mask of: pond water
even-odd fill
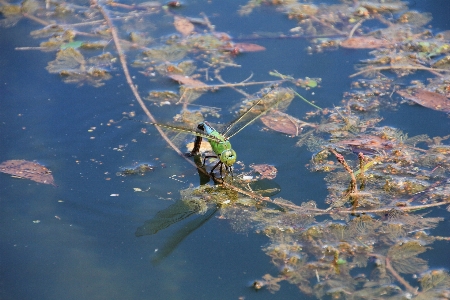
[[[43,39],[31,39],[30,32],[43,27],[30,19],[22,18],[16,26],[0,29],[0,111],[1,125],[0,162],[15,159],[35,161],[49,168],[55,179],[56,187],[0,174],[0,299],[240,299],[309,299],[294,285],[281,281],[281,289],[274,294],[264,289],[256,291],[250,287],[251,282],[268,273],[276,276],[280,271],[262,249],[269,243],[269,238],[252,230],[242,233],[234,231],[229,220],[220,218],[217,213],[189,231],[169,253],[161,254],[169,240],[198,216],[193,216],[153,235],[136,237],[136,230],[155,215],[180,199],[180,190],[199,185],[197,170],[171,150],[153,127],[126,120],[114,123],[109,120],[120,120],[124,114],[134,111],[141,121],[144,116],[124,77],[118,62],[114,64],[113,77],[100,87],[64,83],[59,75],[48,73],[45,68],[55,57],[55,51],[15,50],[16,47],[38,46]],[[370,57],[369,50],[341,49],[308,54],[309,38],[252,37],[252,33],[269,33],[278,37],[298,25],[274,6],[264,4],[248,16],[240,16],[237,11],[246,1],[191,1],[172,11],[182,16],[197,17],[204,11],[217,31],[229,33],[237,42],[254,43],[265,47],[266,51],[242,53],[233,58],[240,68],[227,68],[221,74],[227,82],[240,82],[252,75],[251,81],[275,80],[267,73],[274,70],[298,78],[323,78],[320,89],[298,90],[303,96],[324,108],[341,105],[344,93],[350,90],[356,63]],[[304,147],[295,147],[297,139],[272,131],[264,131],[262,122],[255,122],[233,138],[233,145],[244,164],[272,164],[278,169],[275,181],[282,189],[278,196],[298,204],[314,198],[320,208],[326,208],[325,198],[328,194],[324,172],[311,172],[304,166],[310,162],[312,153]],[[379,112],[384,120],[378,125],[399,128],[411,136],[426,134],[432,137],[449,135],[450,121],[446,113],[415,105],[401,104],[395,108]],[[211,118],[213,122],[227,122],[235,117],[231,108],[241,102],[243,96],[231,89],[221,89],[213,93],[205,93],[194,104],[221,107],[220,119]],[[431,12],[434,19],[430,22],[433,33],[450,29],[447,13],[450,8],[449,1],[415,1],[409,7],[420,12]],[[131,72],[142,96],[152,90],[170,90],[177,92],[179,84],[165,79],[140,76],[142,69],[130,67]],[[433,244],[433,251],[422,256],[431,268],[450,268],[450,262],[441,260],[448,252],[448,242],[440,241]],[[170,121],[173,115],[180,112],[180,106],[157,106],[146,100],[147,105],[158,120]],[[425,211],[431,216],[446,218],[432,234],[443,236],[449,233],[448,212],[444,206]],[[154,16],[163,27],[154,29],[152,36],[175,34],[170,14]],[[142,176],[116,176],[119,171],[144,163],[153,166],[154,170]],[[296,98],[287,110],[290,115],[301,118],[314,108]],[[249,86],[241,88],[248,93],[256,92],[263,86]],[[409,85],[410,79],[399,78],[399,84]],[[142,127],[147,127],[148,134],[141,134]],[[126,56],[131,63],[135,53]]]

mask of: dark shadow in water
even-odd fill
[[[180,200],[163,210],[158,212],[155,217],[145,222],[145,224],[137,228],[135,234],[137,237],[156,234],[157,232],[183,220],[200,211],[200,210],[189,205],[185,202]],[[218,208],[215,205],[210,208],[204,213],[186,224],[172,235],[156,253],[156,256],[152,258],[152,263],[157,264],[173,252],[173,251],[186,237],[204,224],[217,212]]]

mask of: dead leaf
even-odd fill
[[[421,89],[412,89],[408,90],[401,90],[396,92],[403,97],[412,101],[422,106],[436,110],[445,112],[450,113],[450,99],[449,99],[443,95],[425,90]]]
[[[206,87],[208,86],[204,83],[198,80],[191,78],[190,77],[176,74],[171,74],[173,75],[169,75],[170,78],[181,83],[182,84],[189,87],[197,87],[195,88],[202,87]]]
[[[385,40],[378,39],[371,37],[354,37],[343,41],[340,44],[341,47],[353,49],[370,49],[381,48],[390,46],[391,43]]]
[[[274,166],[266,164],[260,164],[258,165],[252,165],[249,167],[253,169],[253,170],[261,175],[261,179],[267,178],[268,179],[273,179],[275,178],[277,174],[277,170]]]
[[[50,170],[43,166],[37,163],[29,161],[23,160],[8,160],[0,164],[0,172],[23,178],[29,179],[39,183],[50,184],[55,186],[54,180]]]
[[[175,29],[179,32],[184,36],[187,36],[193,32],[195,27],[194,26],[188,19],[182,17],[176,16],[174,16],[174,23]]]
[[[301,121],[287,114],[278,111],[274,111],[262,117],[261,116],[261,120],[264,124],[266,126],[275,131],[276,131],[294,136],[298,136],[302,131],[301,127],[302,123]]]
[[[223,49],[221,50],[233,52],[231,53],[236,54],[248,52],[253,52],[264,51],[267,49],[264,47],[256,44],[246,43],[235,43],[237,44],[232,43],[228,43],[224,46],[220,48]]]
[[[347,140],[343,140],[336,143],[337,145],[348,146],[349,146],[356,150],[381,150],[392,149],[393,145],[391,141],[381,138],[377,136],[367,135],[356,138]]]
[[[234,44],[234,47],[238,49],[239,49],[240,52],[253,52],[264,51],[267,49],[264,47],[256,44],[246,43],[236,43],[238,44]]]

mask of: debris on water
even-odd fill
[[[422,89],[413,89],[409,90],[401,90],[396,92],[403,97],[416,103],[422,106],[436,110],[445,112],[450,113],[450,99],[443,95],[438,93],[429,91]]]
[[[143,176],[147,173],[153,171],[154,171],[154,167],[146,163],[142,163],[144,164],[140,164],[133,168],[125,168],[121,171],[116,174],[118,176],[122,176],[139,175]]]
[[[266,126],[273,130],[293,136],[298,136],[303,130],[302,126],[306,126],[306,124],[300,120],[287,114],[277,111],[275,111],[262,117],[261,120],[264,124]]]
[[[17,178],[22,178],[29,179],[36,182],[41,183],[53,185],[55,186],[54,179],[51,171],[44,166],[38,163],[30,161],[22,160],[8,160],[0,163],[0,172],[12,175]]]
[[[275,178],[277,174],[277,170],[275,166],[270,165],[266,164],[257,164],[259,165],[254,164],[249,166],[251,167],[250,168],[261,175],[261,179],[267,178],[268,179],[273,179]]]
[[[178,32],[180,32],[183,36],[187,36],[193,32],[195,28],[193,24],[186,18],[178,16],[174,16],[174,26]]]

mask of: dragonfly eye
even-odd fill
[[[236,159],[236,152],[232,149],[228,149],[230,150],[224,150],[221,154],[221,161],[227,165],[227,166],[231,166],[235,163]]]

